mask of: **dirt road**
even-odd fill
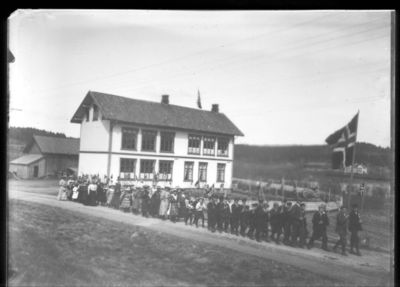
[[[66,201],[57,201],[56,197],[52,195],[22,191],[27,190],[19,185],[9,185],[9,198],[39,203],[52,206],[58,207],[80,213],[138,226],[142,226],[163,233],[167,233],[176,236],[191,239],[232,249],[243,253],[270,259],[283,263],[293,265],[306,271],[325,275],[332,278],[336,278],[342,280],[350,285],[367,286],[382,286],[382,283],[387,280],[388,274],[390,270],[390,255],[371,251],[364,251],[362,257],[352,256],[344,257],[338,254],[323,251],[316,248],[309,250],[297,249],[271,243],[258,243],[246,238],[242,238],[227,234],[211,233],[206,229],[187,226],[181,223],[174,223],[151,218],[146,218],[103,207],[94,207],[84,206],[78,203]]]

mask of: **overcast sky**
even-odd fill
[[[16,59],[10,66],[10,126],[34,127],[64,133],[68,136],[79,137],[79,125],[69,122],[88,90],[97,91],[159,102],[162,94],[170,94],[170,103],[196,108],[197,90],[200,90],[203,109],[210,109],[212,103],[218,103],[221,109],[246,135],[237,139],[238,143],[259,144],[323,144],[328,135],[347,123],[360,110],[358,140],[369,142],[385,147],[390,145],[390,11],[366,12],[311,11],[307,12],[245,11],[85,11],[18,10],[9,19],[9,46]]]

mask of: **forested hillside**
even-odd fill
[[[329,146],[325,145],[311,145],[271,146],[239,145],[235,145],[235,160],[246,162],[252,162],[258,164],[281,163],[289,163],[301,165],[312,162],[330,163],[331,157],[331,150]],[[386,167],[391,167],[392,154],[389,148],[381,148],[369,143],[363,143],[361,142],[356,144],[356,153],[355,162],[370,165]]]

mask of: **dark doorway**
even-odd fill
[[[38,177],[38,166],[34,166],[33,175],[33,177],[36,177],[34,178]]]

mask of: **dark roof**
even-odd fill
[[[165,127],[214,133],[243,136],[243,134],[228,118],[225,114],[209,111],[173,105],[134,99],[108,94],[91,91],[89,91],[71,120],[72,123],[80,123],[85,115],[85,107],[93,103],[97,105],[104,119],[113,120],[144,125]]]
[[[74,155],[79,155],[79,139],[73,138],[64,138],[56,137],[42,136],[34,135],[31,143],[25,148],[24,152],[28,152],[32,145],[36,142],[42,154],[53,154]]]

